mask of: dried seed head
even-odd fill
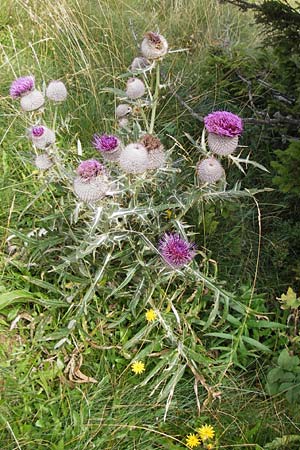
[[[211,151],[216,154],[219,155],[225,156],[230,154],[234,152],[236,149],[238,145],[239,137],[237,136],[231,137],[227,136],[223,136],[213,133],[209,133],[208,136],[208,145]]]
[[[197,174],[199,178],[199,180],[203,183],[214,183],[221,179],[222,178],[224,174],[224,170],[222,166],[218,160],[213,157],[209,158],[207,158],[199,162],[197,166]]]
[[[39,91],[35,89],[33,90],[28,92],[22,95],[20,103],[23,111],[31,111],[39,109],[44,103],[45,100],[43,94]]]
[[[127,80],[126,95],[131,99],[136,99],[143,96],[145,92],[145,86],[143,82],[140,79],[136,78],[131,78]]]
[[[141,139],[140,142],[144,145],[146,149],[150,151],[150,150],[163,149],[163,146],[161,142],[158,138],[154,136],[149,134],[145,134]]]
[[[49,83],[49,84],[46,90],[46,95],[49,99],[57,102],[61,102],[67,99],[67,91],[66,87],[62,81],[54,80]]]
[[[157,33],[151,32],[147,32],[141,44],[141,52],[145,58],[151,60],[160,58],[164,56],[168,51],[168,43],[166,39],[161,35]]]
[[[122,169],[127,173],[139,174],[144,172],[147,170],[149,161],[147,149],[143,145],[139,143],[133,143],[126,146],[122,151],[120,156],[119,163]]]
[[[160,168],[164,166],[166,161],[166,158],[163,145],[159,139],[149,134],[145,134],[140,141],[148,151],[148,158],[149,160],[148,165],[148,169],[152,170]]]

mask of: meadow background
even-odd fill
[[[187,435],[203,424],[212,424],[216,433],[213,449],[299,449],[299,425],[300,379],[298,314],[300,281],[300,239],[299,204],[300,183],[299,106],[300,81],[297,77],[300,63],[299,42],[299,4],[267,1],[274,13],[273,22],[260,20],[251,9],[242,11],[233,5],[211,0],[125,0],[62,0],[57,3],[49,0],[0,0],[0,105],[1,179],[0,380],[0,449],[184,449]],[[241,143],[251,158],[267,168],[268,173],[248,165],[245,176],[234,165],[229,169],[229,185],[262,191],[255,196],[233,197],[193,205],[181,220],[197,238],[205,255],[202,271],[215,269],[213,289],[197,284],[193,278],[164,279],[151,291],[152,277],[142,278],[136,265],[148,251],[134,241],[120,246],[118,255],[105,267],[105,257],[110,247],[98,249],[87,230],[90,218],[87,212],[74,226],[73,216],[75,201],[71,193],[58,183],[52,183],[31,164],[29,143],[23,136],[28,123],[8,94],[11,82],[18,76],[34,73],[40,86],[52,79],[63,79],[70,95],[57,114],[58,142],[66,162],[72,165],[77,159],[77,143],[79,138],[86,159],[94,155],[90,139],[95,132],[113,132],[116,98],[105,87],[125,89],[124,74],[138,51],[137,44],[148,30],[158,30],[167,38],[171,49],[182,49],[163,60],[162,75],[168,86],[160,100],[155,128],[167,148],[177,144],[172,154],[182,172],[172,182],[172,188],[185,190],[197,158],[191,141],[201,138],[203,126],[200,118],[214,110],[227,110],[253,120],[247,121]],[[152,301],[157,302],[175,334],[167,337],[158,325],[147,325],[144,315]],[[165,226],[176,226],[180,213],[166,204],[158,214],[165,215]],[[147,358],[146,372],[138,378],[131,370],[132,360]],[[89,304],[89,314],[78,314],[70,305],[76,298]],[[169,319],[172,301],[177,307],[183,328],[178,331],[174,316]],[[278,5],[295,5],[294,15],[275,14]],[[180,341],[187,356],[184,365],[174,343]],[[295,25],[284,28],[282,18],[295,20]],[[232,292],[229,307],[222,294],[228,291]],[[97,273],[104,264],[105,274],[98,283]],[[164,179],[162,175],[151,187],[154,191]],[[151,219],[144,219],[151,236]],[[44,238],[37,235],[42,228],[48,231]],[[139,231],[140,223],[132,221],[132,227]],[[278,20],[285,32],[278,33]],[[162,204],[168,197],[162,190]],[[94,248],[90,251],[84,246],[85,242]]]

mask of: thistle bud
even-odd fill
[[[47,153],[45,153],[35,157],[34,165],[40,170],[46,170],[52,167],[53,163],[51,159]]]
[[[46,90],[46,96],[51,100],[57,102],[61,102],[67,99],[67,90],[63,82],[58,80],[54,80],[49,83],[49,84]]]
[[[120,156],[119,163],[121,167],[126,173],[139,174],[144,172],[147,170],[149,162],[148,153],[147,149],[142,144],[138,143],[133,143],[126,146],[122,151]]]
[[[199,180],[203,183],[214,183],[221,179],[224,175],[224,170],[222,166],[218,160],[213,157],[202,160],[198,163],[197,168],[197,174],[199,178]]]
[[[128,115],[131,113],[132,109],[129,105],[125,104],[121,104],[117,106],[116,111],[116,117],[119,119]]]
[[[145,92],[145,86],[143,82],[140,79],[136,78],[131,78],[127,81],[126,94],[130,99],[136,99],[143,96]]]

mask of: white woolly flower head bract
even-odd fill
[[[47,153],[42,153],[44,154],[38,155],[36,156],[34,162],[35,166],[40,170],[46,170],[52,167],[53,163],[53,162]]]
[[[168,51],[168,43],[164,36],[150,31],[150,32],[146,33],[144,38],[141,44],[141,52],[144,57],[150,60],[157,59],[165,56]]]
[[[45,126],[41,125],[35,125],[28,130],[28,136],[36,148],[40,149],[44,149],[55,143],[55,133],[50,129]]]
[[[128,79],[126,87],[126,93],[127,97],[131,99],[135,99],[139,98],[143,96],[145,92],[145,87],[144,83],[140,79],[136,78],[133,77]]]
[[[222,156],[226,156],[233,153],[236,149],[238,145],[239,137],[240,136],[235,136],[231,137],[227,136],[223,136],[213,133],[209,133],[208,136],[208,145],[210,150],[215,154]]]
[[[119,159],[119,163],[121,167],[126,173],[139,174],[144,172],[147,170],[149,162],[148,153],[147,149],[140,143],[131,143],[126,146],[122,151]]]
[[[67,96],[67,90],[65,85],[62,81],[54,80],[52,81],[51,81],[47,87],[46,92],[46,96],[51,100],[57,102],[61,102],[66,100]]]
[[[225,173],[223,168],[219,161],[215,158],[212,157],[204,159],[197,164],[197,174],[199,178],[199,180],[203,183],[214,183],[218,181],[223,177]]]
[[[36,110],[43,106],[45,99],[42,93],[36,89],[34,89],[25,94],[23,94],[20,100],[20,103],[22,110],[27,112]]]

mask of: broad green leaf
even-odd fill
[[[278,365],[283,369],[291,371],[299,365],[299,358],[296,356],[290,356],[288,350],[286,349],[284,349],[280,354],[278,358]]]
[[[259,350],[268,352],[272,352],[271,351],[268,347],[256,340],[252,338],[246,336],[242,336],[243,341],[258,349]]]

